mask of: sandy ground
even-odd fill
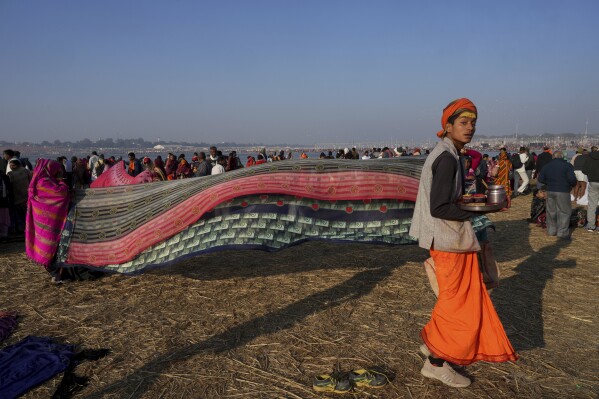
[[[22,317],[12,336],[0,344],[1,349],[30,335],[47,336],[85,348],[108,348],[112,352],[104,358],[77,366],[76,373],[89,378],[89,384],[75,394],[75,398],[315,398],[328,397],[391,398],[596,398],[599,390],[598,316],[599,234],[577,228],[570,243],[546,236],[542,228],[527,223],[531,196],[516,199],[511,211],[491,215],[498,229],[490,234],[502,274],[501,285],[491,295],[508,335],[521,358],[516,363],[477,363],[462,370],[474,380],[469,389],[453,389],[420,376],[423,358],[418,352],[420,328],[427,322],[435,301],[422,266],[426,252],[414,246],[394,247],[357,244],[307,243],[275,253],[252,251],[227,251],[199,256],[170,267],[135,276],[112,275],[98,280],[53,285],[47,273],[26,258],[23,243],[0,244],[0,310],[14,310]],[[310,388],[313,375],[373,366],[387,374],[391,382],[382,389],[364,389],[340,396],[317,394]],[[28,392],[24,398],[50,398],[60,381],[61,375]]]

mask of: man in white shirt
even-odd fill
[[[520,147],[519,153],[519,157],[522,165],[520,168],[514,170],[519,176],[523,183],[516,189],[519,195],[523,194],[528,188],[529,180],[528,176],[526,172],[525,166],[529,159],[527,152],[525,147]]]
[[[218,156],[216,159],[216,164],[212,167],[211,174],[211,175],[215,175],[225,173],[225,169],[224,167],[225,161],[223,156]]]

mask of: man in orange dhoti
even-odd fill
[[[478,361],[501,362],[514,360],[518,358],[507,337],[483,283],[476,253],[480,248],[469,219],[474,213],[462,210],[455,204],[464,192],[464,185],[459,152],[473,137],[478,114],[476,106],[469,99],[463,98],[452,102],[444,109],[441,122],[443,129],[436,134],[442,139],[430,153],[423,167],[411,228],[410,235],[418,239],[420,247],[429,250],[435,264],[435,273],[439,288],[439,295],[430,320],[420,333],[424,343],[420,349],[427,357],[421,372],[425,377],[436,379],[452,387],[466,387],[471,383],[468,378],[457,373],[447,362],[464,365]]]

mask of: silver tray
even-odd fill
[[[457,204],[460,209],[468,211],[477,212],[496,212],[506,207],[507,205],[507,201],[498,204],[478,203],[466,203],[458,202]]]

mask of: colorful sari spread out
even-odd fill
[[[109,187],[77,191],[74,203],[64,227],[54,267],[84,266],[92,269],[123,273],[135,273],[151,267],[166,265],[191,256],[222,249],[259,249],[273,251],[309,240],[327,240],[343,242],[360,242],[398,245],[415,243],[413,238],[408,235],[423,159],[415,158],[395,158],[386,160],[361,161],[349,160],[291,160],[245,168],[219,175],[146,184]],[[476,231],[491,226],[490,220],[481,215],[472,221]]]
[[[129,175],[124,167],[124,161],[120,161],[99,176],[96,180],[91,183],[90,188],[95,188],[119,186],[153,182],[153,177],[151,171],[146,170],[134,177]]]
[[[69,190],[67,185],[57,178],[63,171],[63,166],[56,161],[41,159],[36,166],[29,187],[25,237],[26,241],[26,252],[29,257],[47,268],[51,263],[56,252],[60,238],[62,229],[67,216],[69,205]]]

